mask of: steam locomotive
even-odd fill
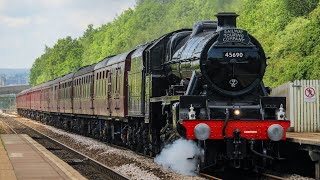
[[[270,89],[264,86],[262,79],[266,68],[266,57],[263,49],[259,42],[245,30],[236,28],[236,19],[238,15],[234,13],[217,13],[217,21],[203,21],[196,23],[193,29],[183,29],[172,32],[123,54],[107,57],[96,64],[90,65],[71,73],[24,91],[17,95],[17,109],[19,114],[73,132],[97,138],[103,141],[124,145],[136,151],[152,155],[159,153],[163,146],[179,138],[184,138],[194,140],[202,150],[199,156],[199,169],[203,170],[209,167],[231,166],[237,168],[251,168],[262,165],[266,165],[269,161],[279,157],[276,144],[286,139],[286,130],[290,124],[285,115],[285,109],[286,101],[285,97],[269,97]]]

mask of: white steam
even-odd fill
[[[157,155],[154,161],[158,164],[170,169],[171,169],[176,172],[185,175],[196,175],[197,164],[197,160],[200,153],[200,149],[194,141],[182,139],[178,139],[171,144],[167,145],[164,147],[159,155]]]

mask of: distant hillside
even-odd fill
[[[0,86],[11,85],[28,84],[29,84],[30,70],[31,69],[8,69],[0,68]]]
[[[56,44],[52,47],[46,47],[44,53],[36,59],[31,69],[30,81],[32,85],[38,84],[74,71],[83,66],[94,63],[109,55],[118,54],[132,49],[138,45],[153,40],[168,32],[182,28],[191,28],[196,21],[205,20],[212,20],[216,19],[215,14],[219,12],[236,12],[240,15],[237,24],[239,28],[244,29],[256,37],[262,45],[268,57],[268,65],[264,79],[265,85],[274,87],[288,81],[300,79],[320,79],[320,61],[319,57],[320,47],[320,30],[319,26],[320,22],[320,9],[319,0],[261,0],[257,1],[249,0],[137,0],[137,6],[133,9],[128,9],[118,16],[111,22],[98,27],[88,26],[81,37],[77,38],[66,37],[58,40]]]

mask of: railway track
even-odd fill
[[[81,153],[76,150],[69,147],[42,133],[35,129],[17,121],[13,118],[3,117],[0,116],[0,118],[5,126],[6,125],[11,132],[7,133],[18,134],[27,134],[36,141],[58,157],[67,163],[82,174],[82,175],[88,179],[94,179],[121,180],[128,180],[129,178],[123,175],[116,172],[97,161]]]
[[[288,180],[288,178],[283,177],[267,173],[264,173],[260,174],[254,177],[242,177],[238,179],[255,180],[253,179],[258,180],[260,179],[265,180]],[[204,173],[200,173],[200,176],[206,178],[206,179],[215,180],[223,180],[223,178],[217,177],[216,176]]]
[[[78,170],[77,166],[84,164],[91,164],[91,166],[96,167],[92,169],[99,169],[97,173],[105,172],[104,174],[107,174],[107,177],[113,177],[111,178],[96,178],[101,175],[93,177],[83,175],[89,179],[130,179],[125,177],[114,172],[110,169],[104,166],[104,165],[77,151],[67,146],[66,146],[42,133],[35,129],[15,120],[11,117],[0,117],[3,121],[3,124],[7,125],[11,132],[10,133],[28,134],[28,135],[41,144],[54,154],[60,158],[64,160],[76,169],[82,174],[81,170]],[[282,177],[267,173],[263,173],[258,175],[254,178],[250,177],[245,179],[262,179],[281,180],[288,179]],[[69,158],[61,157],[56,152],[63,150],[66,149],[69,151],[82,157]],[[207,179],[218,180],[222,180],[223,178],[211,174],[204,173],[200,173],[199,177],[200,176]],[[119,149],[128,150],[128,149],[121,146],[104,142],[104,143],[108,145]],[[58,145],[46,146],[45,141],[51,142]],[[147,158],[154,158],[139,152],[136,153]],[[62,146],[62,148],[58,148],[56,147]],[[92,172],[92,174],[97,174],[93,172]],[[107,168],[107,170],[105,169],[103,168]]]
[[[261,175],[271,180],[286,180],[289,178],[281,177],[276,175],[265,173],[261,174]]]

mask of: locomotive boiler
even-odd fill
[[[266,69],[266,56],[260,43],[245,30],[236,28],[236,19],[238,15],[234,13],[218,13],[216,21],[202,21],[195,24],[193,29],[182,29],[166,34],[151,42],[141,45],[130,51],[119,55],[107,57],[95,64],[84,67],[74,72],[24,91],[17,95],[17,108],[20,115],[32,118],[66,130],[100,139],[100,140],[125,146],[137,151],[151,155],[159,153],[164,146],[179,138],[194,140],[202,150],[197,158],[199,163],[199,171],[211,167],[217,167],[253,168],[266,165],[274,159],[280,159],[276,144],[286,139],[286,130],[290,124],[285,115],[286,99],[282,97],[269,97],[270,88],[265,87],[262,80]]]

